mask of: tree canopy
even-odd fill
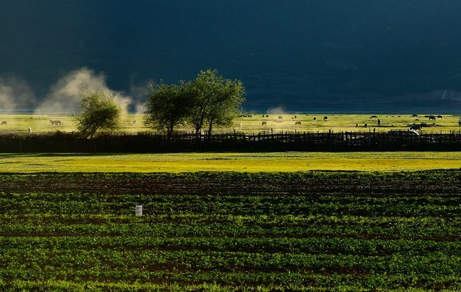
[[[81,108],[80,114],[76,116],[77,124],[77,128],[86,138],[90,137],[91,138],[98,132],[111,132],[120,128],[121,118],[121,109],[114,99],[109,96],[105,92],[95,91],[93,92],[83,91],[83,97],[80,104]]]
[[[190,84],[181,81],[179,84],[167,84],[161,83],[156,86],[151,86],[150,94],[146,103],[145,120],[145,124],[150,126],[158,130],[166,131],[169,139],[173,134],[175,127],[184,123],[189,115],[190,109],[188,106],[188,100]]]
[[[213,126],[226,126],[231,124],[234,119],[238,116],[241,105],[244,101],[244,95],[245,91],[242,82],[238,80],[233,81],[220,76],[217,70],[206,70],[199,73],[196,79],[191,82],[191,97],[192,101],[191,112],[189,119],[190,123],[194,126],[197,134],[201,132],[204,126],[208,125],[208,134],[211,135]]]
[[[238,116],[241,106],[244,101],[245,90],[242,82],[238,80],[231,81],[220,76],[217,70],[208,70],[200,72],[194,80],[177,84],[169,85],[162,83],[155,87],[153,87],[146,106],[146,124],[150,125],[161,130],[167,129],[169,137],[172,135],[174,127],[183,124],[193,126],[197,135],[201,134],[204,128],[207,127],[207,132],[210,136],[214,126],[226,126],[231,125],[234,119]]]

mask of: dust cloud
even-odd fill
[[[284,107],[283,106],[279,106],[274,108],[270,108],[267,110],[267,114],[272,115],[283,115],[288,113],[286,112]]]
[[[7,111],[22,109],[24,110],[34,108],[36,104],[36,99],[35,95],[33,91],[27,83],[27,82],[21,79],[14,76],[7,76],[5,77],[0,77],[0,110]]]
[[[104,92],[113,98],[126,114],[129,107],[132,103],[132,98],[121,92],[112,90],[107,86],[106,77],[103,73],[99,74],[85,67],[71,72],[57,81],[51,88],[45,99],[35,110],[35,114],[54,113],[75,113],[79,111],[80,107],[80,102],[82,98],[82,91],[99,91]]]
[[[155,80],[150,80],[140,83],[136,83],[131,82],[130,89],[130,96],[132,99],[132,107],[135,113],[138,114],[143,114],[145,111],[145,102],[151,87],[155,84]]]

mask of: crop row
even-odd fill
[[[49,213],[54,214],[103,214],[126,215],[132,214],[134,205],[142,204],[146,215],[165,214],[186,214],[190,213],[203,214],[221,214],[244,215],[252,214],[267,215],[314,215],[319,214],[332,216],[337,215],[368,216],[431,217],[456,218],[461,212],[461,196],[455,197],[438,197],[437,195],[421,197],[415,196],[398,198],[394,197],[390,198],[343,197],[339,199],[335,196],[323,196],[317,199],[306,196],[273,197],[267,198],[260,196],[187,195],[181,196],[155,195],[122,195],[112,196],[108,195],[72,193],[71,194],[47,193],[10,194],[0,193],[0,213],[9,215]]]
[[[194,274],[187,274],[186,278],[195,279],[197,283],[186,283],[175,280],[175,274],[171,274],[169,280],[156,280],[165,278],[167,273],[153,273],[136,271],[130,272],[102,272],[96,276],[90,278],[86,274],[81,275],[86,277],[85,281],[63,280],[59,279],[53,280],[26,280],[0,281],[1,291],[106,291],[214,291],[258,291],[262,292],[275,291],[399,291],[410,291],[414,292],[427,291],[458,291],[461,287],[461,277],[427,276],[413,275],[409,276],[369,275],[365,277],[351,277],[347,275],[335,274],[331,275],[304,273],[297,274],[280,272],[270,273],[262,272],[249,274],[245,273],[226,273],[218,272]],[[129,283],[125,282],[101,281],[101,275],[111,277],[122,274],[152,279],[148,282],[138,282]]]
[[[255,174],[251,173],[200,173],[174,174],[78,174],[35,174],[31,175],[7,174],[0,174],[0,192],[57,192],[66,193],[70,192],[108,194],[149,194],[153,193],[174,195],[209,194],[252,195],[277,196],[299,194],[314,196],[329,194],[341,196],[345,194],[370,197],[376,196],[415,195],[431,194],[435,192],[441,195],[455,195],[461,191],[461,172],[457,171],[434,171],[432,172],[397,173],[340,173],[324,172]]]
[[[25,276],[24,280],[29,279],[38,273],[47,279],[56,279],[55,274],[59,274],[65,271],[69,274],[106,271],[129,271],[135,269],[152,272],[167,271],[179,273],[196,271],[247,272],[270,272],[283,271],[319,273],[326,272],[330,274],[381,274],[386,273],[396,275],[459,276],[461,272],[460,256],[447,255],[442,252],[435,252],[424,255],[413,255],[396,253],[389,256],[368,256],[349,254],[336,254],[278,253],[186,250],[169,251],[155,250],[122,250],[100,249],[87,250],[71,248],[67,249],[30,249],[13,249],[2,252],[2,260],[0,264],[0,277],[18,279],[21,274]],[[13,271],[18,271],[14,276]]]
[[[338,254],[345,254],[375,256],[384,256],[392,254],[425,255],[442,252],[448,255],[461,256],[461,241],[453,241],[414,240],[398,239],[375,239],[328,237],[317,237],[295,238],[284,237],[276,238],[261,238],[249,237],[245,238],[227,237],[152,237],[130,236],[117,237],[113,236],[79,236],[45,237],[4,237],[0,239],[0,244],[5,250],[1,254],[21,249],[48,250],[65,249],[94,250],[161,250],[168,251],[181,250],[251,252],[279,253]]]

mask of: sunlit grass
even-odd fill
[[[278,115],[254,115],[250,118],[245,116],[235,121],[235,130],[240,132],[251,133],[264,133],[287,131],[292,132],[296,131],[301,132],[307,131],[314,132],[327,132],[331,130],[335,132],[348,131],[387,131],[393,129],[408,129],[409,125],[415,124],[426,123],[433,126],[425,128],[424,132],[431,133],[458,131],[461,129],[458,124],[459,117],[452,115],[444,115],[442,119],[438,119],[434,122],[424,117],[424,112],[417,117],[414,117],[410,114],[382,114],[378,115],[381,121],[381,126],[378,127],[376,118],[371,118],[372,114],[287,114],[280,115],[284,118],[279,123]],[[4,125],[0,126],[0,133],[13,132],[21,132],[26,133],[30,127],[33,132],[51,132],[60,131],[71,132],[76,130],[75,125],[75,121],[72,116],[23,115],[12,115],[0,114],[0,121],[7,121],[8,125]],[[143,124],[143,114],[131,114],[124,117],[120,131],[127,132],[145,132],[152,130]],[[215,132],[234,132],[234,127],[217,128]],[[49,120],[62,120],[62,125],[58,126],[51,126]],[[176,129],[182,131],[192,131],[192,128],[182,126]],[[301,126],[295,126],[295,122],[301,122]],[[323,116],[328,116],[328,120],[324,121]],[[265,126],[261,125],[264,121],[268,124]]]
[[[41,172],[170,172],[174,173],[185,172],[212,171],[261,172],[291,172],[316,170],[349,171],[412,171],[438,169],[461,169],[461,152],[366,152],[324,153],[286,152],[284,153],[187,153],[165,154],[94,154],[0,154],[0,172],[30,173]]]

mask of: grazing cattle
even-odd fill
[[[315,121],[317,121],[317,118],[315,117],[312,119]]]
[[[428,115],[423,116],[426,118],[427,118],[431,117]]]
[[[410,127],[410,130],[422,130],[423,127],[420,125],[414,125]]]
[[[378,120],[378,126],[382,125],[381,124],[381,120],[379,118]]]
[[[461,128],[461,117],[458,122],[458,123]]]
[[[262,122],[262,126],[267,126],[267,122]]]
[[[278,116],[278,119],[283,119],[283,117],[282,116]]]
[[[364,124],[364,127],[368,127],[368,125],[366,124]]]
[[[378,118],[378,116],[374,115],[369,118]]]
[[[9,123],[7,121],[3,121],[2,120],[1,125],[7,125]]]
[[[442,119],[444,117],[442,115],[438,115],[437,118]]]
[[[295,122],[295,126],[299,125],[300,126],[303,124],[300,122]]]
[[[269,116],[270,115],[266,115],[267,119]]]
[[[59,120],[50,120],[51,125],[62,125],[62,122]]]
[[[325,120],[323,121],[327,121],[328,119],[328,117],[326,115],[323,119]]]
[[[429,120],[436,120],[436,117],[434,116],[429,116],[429,118],[428,116]]]
[[[297,119],[297,116],[295,114],[294,118]]]
[[[413,114],[412,117],[418,117],[418,115],[417,114]]]

